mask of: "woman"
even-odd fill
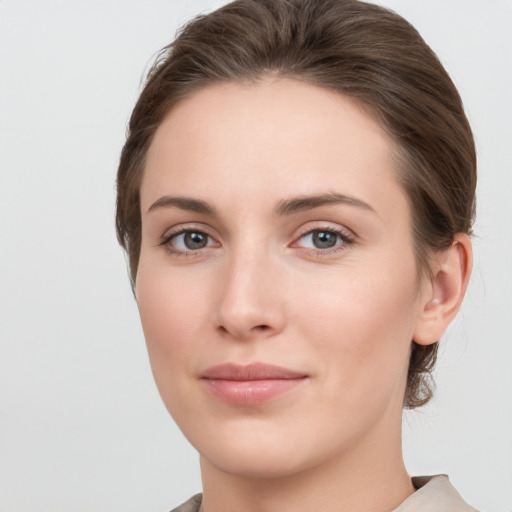
[[[471,270],[471,235],[476,177],[476,159],[472,135],[456,88],[429,47],[404,19],[380,7],[353,0],[239,0],[191,22],[160,56],[134,110],[118,173],[117,229],[120,242],[128,253],[132,280],[157,386],[170,413],[200,454],[203,492],[176,510],[212,512],[238,510],[349,510],[353,511],[470,510],[444,476],[411,479],[404,466],[401,448],[401,415],[403,407],[420,407],[432,397],[429,375],[435,361],[437,342],[460,308]]]

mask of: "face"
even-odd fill
[[[378,123],[352,100],[337,93],[292,80],[269,80],[253,85],[225,84],[210,86],[177,105],[159,127],[149,152],[141,189],[142,245],[136,284],[136,294],[152,368],[161,396],[172,416],[206,462],[226,472],[248,475],[285,475],[356,454],[361,458],[372,447],[399,444],[401,413],[411,342],[422,301],[411,232],[411,217],[407,199],[396,178],[393,144]]]

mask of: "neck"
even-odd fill
[[[202,512],[290,512],[321,510],[325,512],[390,512],[415,491],[403,463],[400,438],[392,442],[386,442],[378,432],[372,432],[362,445],[318,465],[292,474],[265,478],[232,474],[216,467],[204,458],[201,458],[201,470],[203,483],[203,501]]]

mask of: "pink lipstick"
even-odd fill
[[[208,369],[201,374],[202,379],[210,392],[216,397],[223,401],[234,405],[249,406],[262,404],[271,400],[277,396],[297,387],[308,378],[307,374],[299,372],[282,367],[260,363],[255,363],[247,365],[240,365],[233,363],[226,363]]]

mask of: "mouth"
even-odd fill
[[[278,366],[261,363],[254,363],[247,365],[240,365],[233,363],[225,363],[208,369],[201,374],[201,378],[210,394],[222,401],[233,405],[244,406],[250,406],[263,404],[299,386],[309,378],[305,373]]]

